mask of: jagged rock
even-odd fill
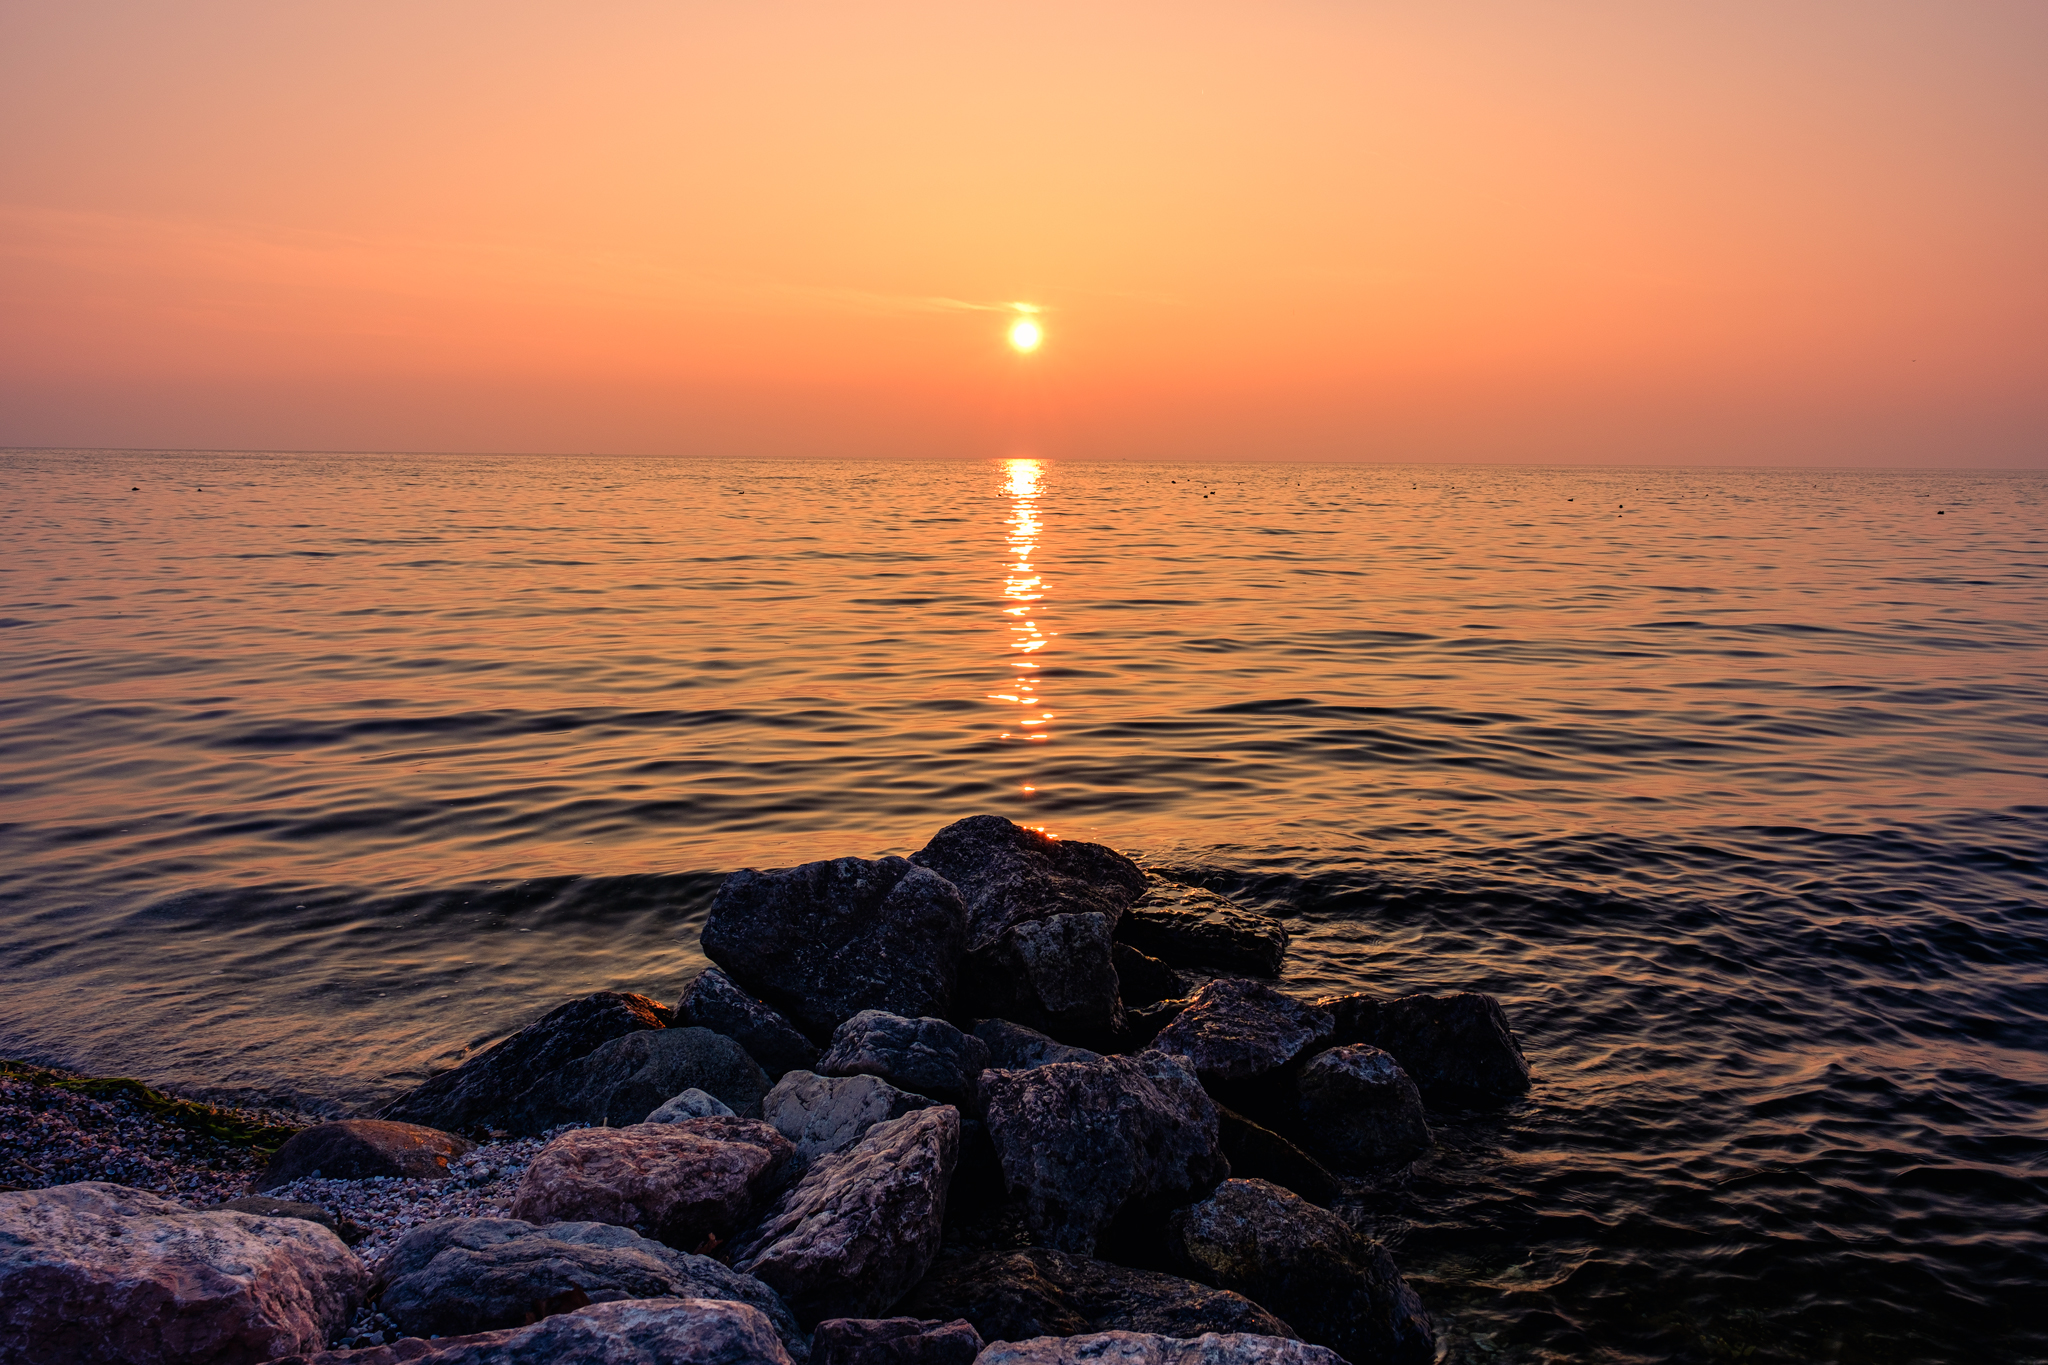
[[[981,1020],[974,1029],[974,1035],[987,1045],[990,1053],[988,1067],[1005,1070],[1023,1070],[1052,1063],[1069,1061],[1088,1062],[1100,1060],[1101,1054],[1082,1048],[1065,1045],[1036,1030],[1000,1018]]]
[[[690,1088],[673,1097],[648,1114],[644,1121],[651,1123],[676,1122],[691,1118],[714,1117],[739,1117],[731,1108],[714,1096],[700,1089]]]
[[[1369,1163],[1403,1162],[1430,1148],[1431,1141],[1418,1088],[1388,1052],[1363,1044],[1331,1049],[1312,1058],[1297,1078],[1303,1134],[1312,1145],[1338,1159]]]
[[[1328,1206],[1343,1193],[1337,1178],[1317,1160],[1284,1137],[1219,1104],[1219,1137],[1233,1176],[1266,1180],[1281,1186],[1318,1205]]]
[[[1145,1332],[1187,1338],[1210,1332],[1248,1332],[1283,1337],[1296,1335],[1286,1323],[1241,1295],[1173,1275],[1130,1268],[1045,1248],[971,1255],[945,1252],[927,1276],[899,1305],[899,1311],[929,1318],[956,1317],[969,1321],[986,1340],[1016,1341],[1041,1336],[1070,1336],[1109,1331]]]
[[[770,1365],[794,1365],[764,1313],[744,1303],[693,1298],[658,1298],[601,1303],[549,1317],[530,1326],[431,1341],[408,1338],[389,1346],[320,1352],[277,1360],[271,1365],[540,1365]]]
[[[874,1075],[901,1089],[956,1103],[963,1102],[973,1091],[975,1079],[989,1064],[989,1048],[980,1038],[967,1034],[944,1020],[930,1017],[911,1019],[876,1010],[863,1010],[839,1026],[818,1065],[817,1073],[828,1076]]]
[[[797,1186],[785,1194],[762,1222],[733,1245],[732,1264],[775,1288],[804,1324],[832,1317],[873,1317],[887,1310],[925,1274],[938,1248],[949,1186],[958,1158],[960,1118],[953,1106],[936,1106],[873,1126],[852,1148],[819,1158]]]
[[[989,946],[1005,931],[1018,924],[1066,914],[1103,913],[1112,925],[1145,889],[1144,874],[1128,859],[1106,846],[1056,838],[993,814],[959,820],[939,831],[910,861],[938,873],[960,889],[968,911],[967,946],[971,952]]]
[[[708,1028],[736,1039],[759,1063],[772,1081],[795,1069],[814,1070],[819,1050],[782,1014],[739,988],[724,972],[712,966],[686,986],[675,1008],[677,1023]]]
[[[1132,1056],[1046,1065],[1023,1071],[989,1071],[980,1080],[987,1127],[1010,1193],[1022,1202],[1027,1223],[1044,1244],[1087,1255],[1125,1206],[1144,1209],[1199,1196],[1229,1173],[1219,1143],[1216,1106],[1181,1060],[1168,1054],[1150,1051]]]
[[[967,912],[958,889],[941,876],[898,857],[871,861],[846,858],[769,871],[745,869],[728,876],[717,894],[702,935],[703,949],[736,983],[783,1013],[813,1039],[826,1039],[841,1022],[864,1009],[880,1009],[908,1017],[949,1015],[964,945]]]
[[[1170,965],[1123,942],[1112,942],[1112,965],[1118,977],[1120,998],[1125,1006],[1134,1008],[1152,1005],[1164,1000],[1182,998],[1188,994],[1184,980]]]
[[[1335,1024],[1329,1044],[1336,1047],[1372,1042],[1377,1033],[1380,1012],[1386,1002],[1385,997],[1363,993],[1319,997],[1312,1003],[1330,1012]]]
[[[824,1077],[805,1071],[791,1071],[776,1084],[764,1102],[764,1118],[796,1146],[791,1168],[794,1174],[807,1170],[819,1157],[842,1151],[854,1144],[874,1125],[935,1104],[927,1097],[903,1091],[874,1076]]]
[[[537,1135],[564,1124],[577,1122],[618,1127],[641,1123],[655,1109],[687,1087],[705,1090],[742,1117],[758,1117],[769,1082],[758,1063],[732,1038],[699,1026],[630,1033],[612,1040],[543,1078],[502,1111],[500,1125],[515,1135]]]
[[[670,1123],[571,1130],[550,1141],[527,1168],[510,1208],[512,1217],[529,1222],[592,1221],[628,1227],[673,1246],[694,1250],[709,1236],[730,1236],[776,1186],[794,1147],[767,1123],[741,1118],[699,1118]]]
[[[1408,996],[1383,1003],[1372,1043],[1393,1056],[1424,1093],[1502,1101],[1527,1092],[1531,1082],[1530,1069],[1499,1002],[1492,996],[1474,992]]]
[[[1204,985],[1175,1019],[1155,1036],[1149,1047],[1184,1057],[1205,1085],[1213,1087],[1254,1081],[1281,1070],[1328,1038],[1335,1024],[1329,1012],[1252,979],[1219,978]]]
[[[0,1359],[12,1365],[251,1365],[296,1351],[317,1350],[347,1323],[369,1287],[370,1273],[334,1233],[312,1221],[219,1211],[198,1212],[144,1192],[104,1182],[85,1182],[32,1191],[0,1193]]]
[[[381,1264],[377,1307],[407,1334],[449,1336],[504,1329],[595,1303],[646,1298],[695,1298],[743,1302],[766,1314],[793,1360],[803,1361],[810,1347],[794,1317],[771,1288],[714,1260],[670,1248],[622,1227],[593,1222],[557,1222],[542,1228],[518,1219],[444,1219],[417,1227],[401,1238]]]
[[[1231,1179],[1200,1203],[1173,1211],[1166,1220],[1168,1249],[1193,1277],[1247,1296],[1286,1320],[1305,1340],[1328,1346],[1351,1361],[1385,1362],[1389,1365],[1428,1365],[1435,1357],[1434,1330],[1426,1313],[1384,1249],[1359,1237],[1336,1216],[1266,1181]]]
[[[1104,1361],[1122,1365],[1348,1365],[1341,1357],[1326,1348],[1280,1337],[1243,1334],[1207,1334],[1191,1340],[1128,1332],[1110,1332],[1077,1337],[1044,1337],[1018,1342],[999,1341],[987,1347],[978,1359],[978,1365],[1100,1365]]]
[[[1173,883],[1155,873],[1147,873],[1144,894],[1118,923],[1117,938],[1131,946],[1176,967],[1276,977],[1281,973],[1289,936],[1281,921],[1243,908],[1206,889]]]
[[[253,1186],[256,1191],[268,1190],[316,1173],[330,1179],[356,1180],[377,1177],[439,1180],[448,1176],[448,1160],[473,1150],[476,1144],[458,1135],[414,1124],[379,1120],[344,1120],[320,1124],[301,1130],[279,1148]]]
[[[671,1011],[651,999],[637,994],[601,991],[559,1007],[454,1070],[440,1074],[384,1107],[376,1117],[461,1132],[489,1127],[499,1110],[548,1074],[617,1037],[635,1031],[664,1028]]]
[[[983,1338],[964,1320],[944,1321],[894,1317],[883,1319],[839,1318],[818,1323],[810,1365],[971,1365],[984,1346]]]
[[[1055,915],[1010,926],[988,945],[969,954],[962,971],[962,997],[976,1001],[976,1009],[1027,1024],[1063,1041],[1107,1046],[1125,1030],[1125,1017],[1112,958],[1114,921],[1105,913]]]

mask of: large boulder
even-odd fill
[[[1244,978],[1218,978],[1203,985],[1177,1017],[1154,1037],[1149,1047],[1184,1057],[1200,1079],[1211,1088],[1238,1086],[1284,1071],[1298,1057],[1322,1044],[1335,1028],[1330,1012],[1277,990],[1261,982]]]
[[[1014,1341],[1041,1336],[1070,1336],[1117,1330],[1190,1338],[1210,1332],[1247,1332],[1283,1337],[1296,1335],[1286,1323],[1242,1295],[1170,1274],[1135,1269],[1043,1248],[973,1255],[945,1252],[924,1280],[898,1305],[898,1311],[928,1318],[960,1317],[973,1324],[985,1339]]]
[[[1223,1183],[1209,1198],[1168,1215],[1167,1247],[1189,1274],[1205,1282],[1246,1295],[1286,1320],[1306,1340],[1330,1347],[1351,1361],[1384,1362],[1388,1365],[1429,1365],[1435,1358],[1435,1332],[1427,1314],[1382,1247],[1358,1237],[1340,1218],[1266,1181],[1234,1179]]]
[[[958,1104],[966,1101],[973,1093],[976,1078],[990,1063],[988,1044],[941,1019],[926,1017],[912,1019],[876,1010],[863,1010],[839,1026],[817,1067],[817,1073],[828,1076],[873,1075],[898,1088]]]
[[[1409,996],[1385,1002],[1380,1008],[1372,1042],[1391,1055],[1424,1093],[1455,1099],[1504,1100],[1526,1093],[1531,1083],[1531,1070],[1496,998],[1475,991]]]
[[[1339,1355],[1325,1348],[1281,1337],[1244,1334],[1207,1334],[1191,1339],[1118,1331],[1075,1337],[1043,1337],[1019,1342],[999,1341],[990,1345],[978,1359],[977,1365],[1098,1365],[1112,1361],[1120,1365],[1348,1365]]]
[[[1330,1049],[1312,1058],[1296,1078],[1304,1139],[1336,1160],[1376,1164],[1404,1162],[1429,1149],[1431,1141],[1419,1090],[1391,1055],[1377,1048],[1362,1044]]]
[[[626,1033],[664,1028],[671,1012],[650,998],[636,994],[601,991],[563,1005],[455,1069],[440,1074],[384,1107],[377,1117],[459,1132],[477,1131],[492,1126],[499,1111],[534,1084],[567,1063]]]
[[[773,1081],[792,1069],[814,1070],[819,1049],[782,1014],[739,988],[722,970],[712,966],[686,985],[675,1008],[676,1023],[708,1028],[736,1039],[755,1059]]]
[[[791,1071],[778,1081],[764,1101],[764,1118],[795,1146],[791,1172],[805,1172],[818,1158],[845,1150],[863,1137],[874,1125],[935,1104],[925,1096],[903,1091],[874,1076],[823,1077],[807,1071]]]
[[[989,1048],[989,1067],[1005,1070],[1023,1070],[1056,1062],[1091,1062],[1100,1060],[1101,1053],[1063,1044],[1038,1031],[1004,1019],[994,1018],[978,1022],[972,1032]]]
[[[318,1352],[279,1359],[273,1365],[763,1365],[794,1365],[765,1314],[745,1303],[694,1298],[658,1298],[601,1303],[549,1317],[531,1326],[429,1341],[409,1337],[391,1346]]]
[[[741,1118],[702,1118],[669,1123],[572,1130],[549,1142],[528,1166],[510,1207],[512,1217],[529,1222],[592,1221],[627,1227],[675,1247],[693,1251],[709,1238],[730,1236],[779,1184],[794,1147],[767,1123]]]
[[[502,1128],[519,1136],[538,1135],[563,1124],[576,1123],[622,1127],[644,1122],[651,1112],[685,1089],[696,1088],[713,1095],[742,1117],[757,1117],[770,1082],[760,1066],[734,1039],[701,1027],[675,1027],[632,1033],[613,1039],[540,1080],[503,1111]]]
[[[1290,937],[1281,921],[1245,909],[1206,889],[1178,884],[1148,872],[1142,897],[1118,922],[1117,936],[1122,942],[1176,967],[1227,973],[1239,973],[1271,978],[1279,976]]]
[[[514,1327],[589,1304],[620,1300],[673,1297],[740,1301],[769,1317],[785,1349],[800,1362],[810,1347],[795,1319],[771,1288],[710,1258],[677,1251],[622,1227],[592,1222],[559,1222],[543,1227],[515,1219],[462,1218],[434,1221],[407,1232],[381,1261],[377,1308],[409,1336],[454,1336]]]
[[[881,1319],[840,1318],[818,1323],[810,1365],[972,1365],[985,1344],[979,1333],[965,1320],[944,1321],[896,1317]]]
[[[473,1150],[477,1144],[457,1135],[420,1125],[382,1120],[345,1120],[319,1124],[296,1133],[279,1148],[252,1187],[257,1191],[269,1190],[315,1173],[329,1179],[354,1180],[374,1178],[441,1179],[449,1176],[449,1160]]]
[[[814,1040],[826,1039],[842,1021],[864,1009],[880,1009],[909,1017],[949,1015],[965,942],[967,912],[958,889],[943,877],[897,856],[873,861],[845,858],[768,871],[744,869],[728,876],[717,893],[702,935],[703,950],[735,983],[783,1013]]]
[[[832,1317],[876,1317],[887,1310],[926,1273],[938,1249],[949,1187],[959,1154],[960,1117],[952,1106],[936,1106],[878,1124],[846,1151],[820,1158],[758,1225],[733,1245],[732,1265],[774,1287],[806,1325]]]
[[[1199,1196],[1229,1173],[1219,1145],[1217,1107],[1182,1061],[1166,1053],[1146,1052],[1132,1056],[1053,1064],[1020,1071],[989,1071],[980,1080],[987,1128],[1010,1195],[1021,1202],[1027,1223],[1040,1242],[1061,1250],[1089,1254],[1124,1209],[1155,1210]]]
[[[0,1193],[0,1359],[12,1365],[246,1365],[298,1351],[317,1350],[348,1322],[370,1286],[370,1273],[334,1233],[312,1221],[219,1211],[201,1212],[122,1185],[88,1182],[33,1191]]]

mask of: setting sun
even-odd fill
[[[1042,339],[1042,330],[1036,322],[1028,318],[1019,318],[1009,329],[1008,338],[1011,345],[1016,351],[1028,353],[1038,348]]]

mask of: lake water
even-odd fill
[[[2048,1353],[2048,475],[1358,466],[820,462],[16,452],[0,456],[0,1053],[174,1084],[297,1093],[353,1107],[390,1094],[571,995],[613,986],[669,998],[702,965],[697,930],[721,875],[736,867],[913,851],[944,822],[984,810],[1107,844],[1287,918],[1296,936],[1287,984],[1305,990],[1480,988],[1503,998],[1538,1077],[1528,1100],[1498,1112],[1439,1115],[1439,1152],[1350,1211],[1389,1243],[1441,1323],[1448,1360],[2006,1361]]]

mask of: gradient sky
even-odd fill
[[[1738,0],[1734,3],[799,4],[13,2],[0,21],[0,445],[550,451],[732,455],[1129,457],[2048,467],[2048,5],[2038,0]],[[1026,358],[1003,345],[1014,301],[1040,306],[1046,344]]]

